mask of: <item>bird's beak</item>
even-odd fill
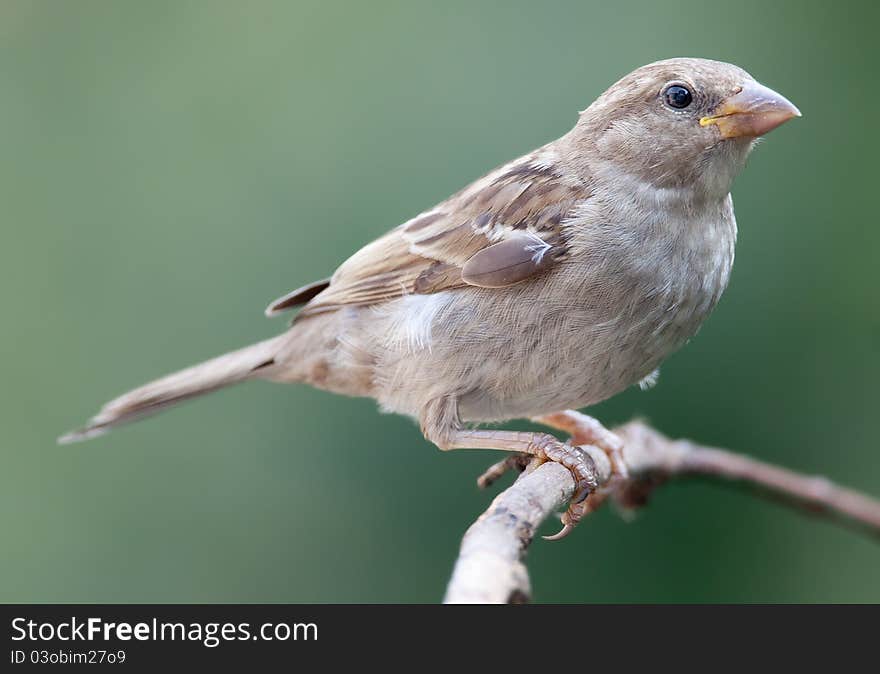
[[[739,91],[724,100],[713,110],[711,115],[700,119],[699,124],[704,127],[712,125],[717,126],[723,139],[742,137],[757,137],[765,134],[792,118],[801,116],[800,112],[793,104],[780,94],[756,82],[752,82],[741,87]]]

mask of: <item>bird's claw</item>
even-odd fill
[[[542,538],[547,541],[557,541],[562,539],[568,536],[574,528],[574,525],[565,523],[560,531],[555,534],[543,536]]]
[[[554,535],[542,537],[546,540],[551,541],[558,541],[568,536],[585,516],[592,512],[601,505],[605,498],[605,494],[601,493],[592,493],[588,499],[577,503],[573,499],[566,511],[561,517],[562,529]]]

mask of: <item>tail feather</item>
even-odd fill
[[[223,355],[161,378],[129,392],[107,403],[85,427],[61,436],[57,442],[64,444],[88,439],[102,434],[114,427],[137,420],[194,397],[255,377],[264,369],[274,364],[274,359],[284,335]]]

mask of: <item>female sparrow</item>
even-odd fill
[[[516,452],[562,463],[572,471],[578,486],[561,533],[567,533],[581,515],[577,505],[595,488],[596,446],[607,452],[617,472],[626,470],[618,459],[619,440],[597,422],[565,410],[589,406],[651,377],[660,363],[693,336],[725,290],[733,262],[736,231],[730,188],[758,137],[801,113],[792,104],[734,65],[695,58],[675,58],[640,67],[613,85],[582,113],[573,129],[558,139],[495,170],[357,251],[328,278],[299,288],[270,304],[269,316],[300,306],[290,328],[281,335],[154,381],[107,403],[85,428],[62,437],[62,441],[84,439],[204,393],[247,379],[302,382],[338,393],[375,398],[384,409],[418,418],[425,437],[442,449],[487,448]],[[505,420],[529,416],[556,428],[575,431],[576,446],[542,433],[478,429],[472,424]]]

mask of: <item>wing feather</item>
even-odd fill
[[[470,286],[499,287],[521,282],[547,270],[566,255],[567,243],[563,223],[577,204],[586,198],[585,186],[562,178],[535,153],[506,166],[479,180],[434,208],[399,226],[357,252],[339,267],[330,280],[329,285],[311,298],[298,316],[306,316],[347,305],[372,305],[412,293],[426,294]]]

